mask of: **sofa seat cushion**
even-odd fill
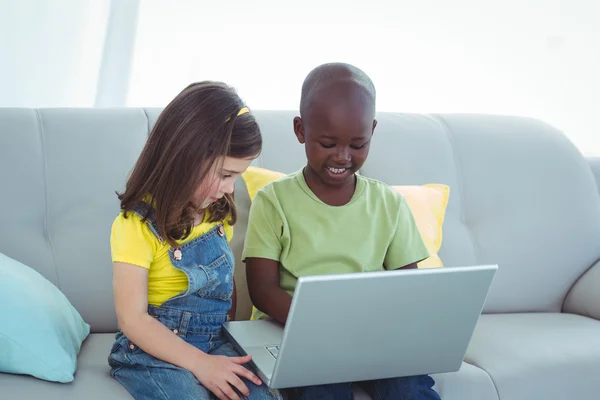
[[[443,400],[499,400],[498,394],[493,382],[489,375],[481,369],[473,365],[463,362],[460,370],[456,372],[431,375],[436,383],[434,388]]]
[[[475,366],[463,362],[460,370],[452,373],[437,374],[431,375],[436,383],[434,388],[443,400],[499,400],[495,387],[491,379],[486,372]],[[370,400],[371,398],[368,394],[357,385],[354,385],[354,400]]]
[[[99,400],[112,399],[116,400],[132,398],[120,384],[110,376],[110,369],[108,365],[108,355],[114,339],[114,334],[90,334],[83,344],[78,359],[78,367],[73,383],[54,383],[23,375],[0,374],[0,399],[24,399],[67,400],[74,399]]]
[[[498,391],[500,399],[522,400],[541,399],[584,399],[597,398],[598,394],[597,378],[600,374],[600,321],[578,315],[554,313],[524,313],[522,314],[490,314],[482,315],[473,336],[465,358],[468,363],[475,365],[486,371],[492,379]]]
[[[133,399],[126,390],[115,380],[110,375],[110,369],[107,361],[109,352],[113,342],[114,334],[102,334],[96,333],[90,335],[83,344],[78,361],[79,365],[73,382],[67,384],[46,382],[29,376],[22,375],[0,374],[0,399],[28,399],[43,398],[47,400],[78,400]],[[436,388],[444,400],[498,400],[496,392],[490,379],[485,372],[476,367],[463,363],[461,370],[455,373],[432,375],[436,382]],[[369,396],[357,387],[355,391],[355,400],[368,400]]]

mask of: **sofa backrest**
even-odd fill
[[[450,185],[451,193],[444,228],[444,242],[440,255],[446,266],[498,263],[499,267],[485,307],[486,312],[560,311],[566,294],[576,279],[600,257],[600,199],[595,181],[587,161],[567,138],[555,128],[534,119],[500,116],[468,115],[413,115],[392,114],[381,115],[371,155],[362,172],[390,184],[414,184],[437,182]]]
[[[544,123],[522,118],[473,115],[419,115],[380,113],[370,156],[361,173],[397,185],[434,182],[451,185],[451,195],[444,227],[444,241],[440,255],[447,266],[498,263],[500,267],[486,306],[486,312],[519,311],[558,311],[570,286],[600,255],[600,205],[598,189],[588,163],[561,133]],[[112,222],[119,209],[115,191],[121,189],[161,109],[0,109],[0,251],[34,268],[59,287],[97,332],[116,331],[116,324],[112,295],[109,235]],[[305,163],[304,150],[292,133],[293,111],[255,111],[264,135],[264,151],[254,164],[287,173],[300,169]],[[250,309],[243,265],[239,262],[250,202],[242,180],[235,185],[240,216],[232,244],[237,260],[238,316],[247,317]]]
[[[32,267],[60,288],[95,331],[116,331],[116,326],[111,279],[112,271],[109,240],[111,225],[120,207],[114,191],[123,189],[125,179],[143,146],[148,132],[148,120],[143,109],[100,110],[90,109],[0,109],[0,213],[0,251]]]

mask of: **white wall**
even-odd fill
[[[189,82],[204,79],[224,80],[236,87],[252,108],[296,109],[302,80],[310,69],[323,62],[344,61],[356,64],[372,77],[378,89],[378,108],[382,111],[424,112],[466,112],[525,115],[542,119],[564,130],[586,154],[600,154],[600,58],[600,0],[410,0],[371,0],[358,3],[336,0],[305,0],[294,2],[275,0],[240,1],[181,0],[0,0],[0,106],[163,106]]]
[[[94,106],[98,73],[102,56],[109,0],[84,1],[80,0],[0,0],[0,107],[14,106],[19,107],[88,106]]]
[[[564,130],[586,153],[600,153],[600,74],[600,0],[502,0],[370,0],[357,3],[335,0],[306,0],[295,2],[268,0],[215,2],[211,1],[178,1],[144,0],[141,9],[128,105],[162,105],[192,80],[221,79],[233,84],[253,108],[296,109],[302,80],[312,67],[327,61],[344,61],[356,64],[370,74],[377,86],[379,110],[414,112],[472,112],[525,115],[543,119]]]

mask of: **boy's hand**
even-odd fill
[[[261,380],[243,365],[251,361],[251,356],[237,357],[231,357],[216,355],[210,355],[202,354],[195,366],[190,370],[205,388],[211,391],[219,400],[240,400],[239,395],[234,391],[233,386],[244,396],[249,396],[250,393],[248,388],[240,378],[243,377],[253,382],[257,385],[262,385]]]

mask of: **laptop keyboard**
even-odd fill
[[[266,348],[271,354],[275,359],[277,359],[279,351],[280,346],[267,346]]]

